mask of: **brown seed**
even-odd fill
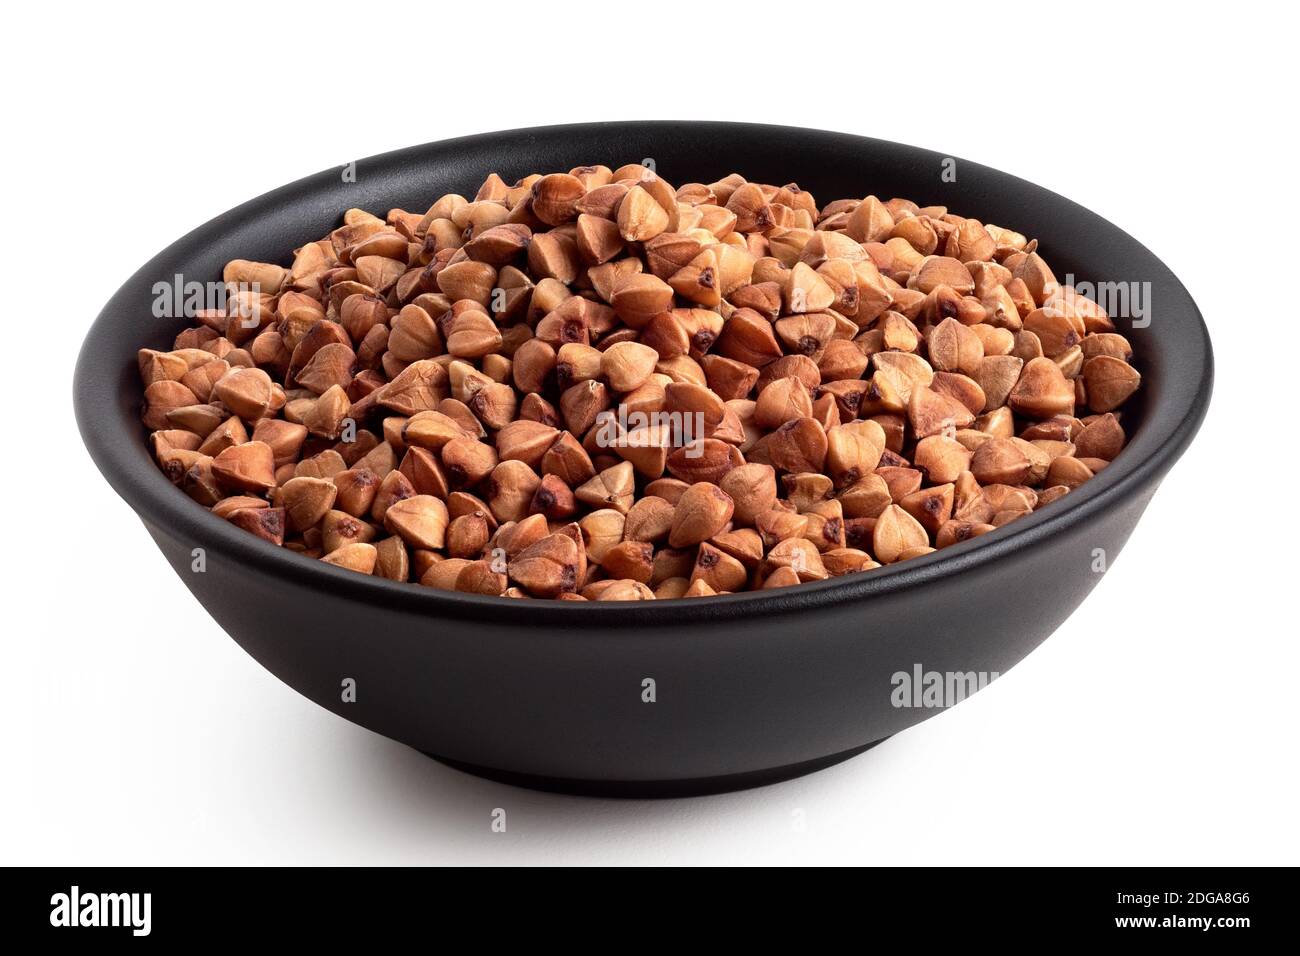
[[[579,252],[585,261],[595,264],[604,263],[618,255],[624,249],[624,241],[620,233],[617,223],[606,218],[581,213],[577,218],[576,239]]]
[[[784,301],[787,311],[794,313],[803,313],[818,312],[829,308],[835,303],[836,295],[829,282],[805,263],[799,262],[791,269],[784,290]]]
[[[533,544],[550,534],[548,521],[541,515],[531,515],[518,521],[509,521],[500,525],[488,546],[509,558],[514,557]]]
[[[935,373],[930,386],[935,392],[953,399],[963,405],[974,415],[983,412],[987,399],[981,387],[970,377],[957,373],[939,371]]]
[[[531,510],[553,520],[558,520],[575,515],[577,508],[574,493],[562,479],[553,474],[547,474],[542,476],[531,502]]]
[[[986,355],[981,361],[979,367],[974,376],[985,396],[984,412],[992,411],[1005,405],[1012,389],[1019,380],[1024,363],[1021,359],[1013,355]]]
[[[643,583],[650,582],[653,575],[653,546],[647,542],[633,541],[624,541],[609,549],[602,558],[601,566],[611,578],[634,580]]]
[[[1062,414],[1067,415],[1073,414],[1074,404],[1074,388],[1051,359],[1037,356],[1025,364],[1017,382],[1008,395],[1008,404],[1016,413],[1032,418],[1043,419]]]
[[[805,417],[786,422],[769,435],[766,442],[766,452],[771,464],[776,468],[791,472],[803,472],[820,471],[825,460],[828,446],[826,433],[814,419]]]
[[[819,357],[838,330],[837,320],[830,312],[813,312],[789,316],[778,320],[773,328],[789,353]]]
[[[867,552],[859,549],[846,547],[833,549],[822,554],[823,563],[830,575],[837,576],[855,572],[871,570],[880,567],[870,556]]]
[[[617,222],[622,239],[631,242],[644,242],[655,237],[666,230],[669,221],[667,213],[655,198],[640,185],[634,185],[627,191],[618,206]]]
[[[947,318],[932,330],[927,339],[930,362],[935,369],[974,375],[979,372],[984,355],[983,341],[972,330],[953,318]]]
[[[264,370],[253,368],[234,368],[213,386],[213,395],[233,413],[246,420],[253,421],[266,414],[273,400],[274,383]]]
[[[887,565],[901,559],[902,554],[910,549],[928,546],[929,540],[926,530],[911,514],[898,505],[889,505],[876,520],[872,534],[872,551],[877,561]]]
[[[819,549],[815,543],[805,538],[796,536],[785,539],[770,549],[766,559],[765,566],[769,573],[779,568],[786,568],[794,572],[801,581],[821,580],[828,576]]]
[[[1074,439],[1077,456],[1083,458],[1099,458],[1109,461],[1114,459],[1124,445],[1125,437],[1124,431],[1115,415],[1108,413],[1099,416],[1087,423]]]
[[[515,392],[510,386],[503,383],[490,383],[474,392],[467,405],[483,425],[490,429],[499,430],[514,420],[518,410],[518,402]]]
[[[774,224],[774,214],[766,195],[758,184],[744,183],[732,192],[726,201],[725,208],[736,217],[734,227],[739,232],[759,232],[767,230]]]
[[[1092,477],[1094,473],[1082,459],[1066,456],[1062,456],[1052,461],[1046,476],[1049,483],[1070,488],[1076,487]]]
[[[388,537],[375,544],[376,554],[376,563],[373,569],[375,575],[396,581],[403,582],[410,580],[410,561],[407,549],[403,541],[398,537]]]
[[[936,533],[940,526],[951,517],[954,504],[954,484],[944,484],[919,490],[904,497],[897,505],[917,520],[930,535]],[[928,547],[928,540],[926,545],[917,545],[917,547]]]
[[[379,489],[380,477],[365,469],[348,469],[334,476],[332,480],[338,491],[335,505],[337,509],[358,517],[366,515],[370,510]]]
[[[875,470],[885,449],[886,440],[884,432],[878,423],[871,421],[857,421],[834,427],[826,432],[827,447],[825,465],[836,485],[842,487],[852,484]]]
[[[940,434],[950,434],[957,429],[968,427],[974,420],[974,414],[964,405],[952,398],[938,393],[928,386],[920,386],[912,389],[908,407],[908,419],[916,436],[922,438]]]
[[[281,508],[272,508],[263,506],[238,509],[228,514],[228,519],[236,526],[276,545],[284,544],[285,520],[285,510]]]
[[[725,401],[745,399],[751,392],[759,376],[758,369],[748,365],[715,355],[702,356],[701,365],[705,372],[707,387]]]
[[[527,249],[532,237],[531,229],[527,225],[519,223],[504,223],[484,230],[476,235],[462,247],[465,253],[470,259],[499,267],[506,265]]]
[[[688,382],[672,382],[665,387],[663,411],[680,417],[680,421],[698,422],[698,428],[692,427],[702,437],[710,435],[718,429],[726,415],[727,409],[722,399],[708,387]]]
[[[545,385],[547,377],[554,371],[556,364],[556,349],[549,344],[539,339],[533,338],[526,341],[515,351],[512,372],[515,388],[525,394],[541,391]]]
[[[419,412],[436,408],[439,402],[449,394],[448,373],[443,365],[434,360],[422,360],[410,364],[377,393],[378,403],[401,415],[413,416]]]
[[[635,273],[627,276],[616,285],[610,303],[618,317],[631,328],[640,329],[647,325],[651,319],[671,308],[673,299],[673,288],[661,279],[651,274]]]
[[[954,520],[945,521],[940,527],[935,538],[936,547],[942,549],[996,529],[991,524]]]
[[[584,197],[587,191],[586,186],[575,176],[557,173],[541,177],[532,185],[530,199],[531,210],[536,217],[547,225],[557,226],[576,218],[578,202]]]
[[[446,338],[446,346],[448,353],[459,358],[478,359],[499,349],[503,342],[501,331],[487,315],[481,312],[473,311],[460,316],[448,326],[449,331]]]
[[[303,368],[293,377],[297,384],[321,395],[335,385],[346,387],[352,380],[356,366],[356,355],[350,346],[336,342],[324,346],[316,352]],[[254,388],[241,394],[237,400],[243,402],[251,399]],[[256,370],[243,369],[245,373]]]
[[[384,525],[391,532],[400,536],[410,547],[437,550],[444,546],[449,519],[447,508],[443,501],[430,495],[421,494],[395,502],[387,508],[384,519]]]
[[[1037,336],[1046,357],[1056,358],[1079,344],[1084,334],[1084,328],[1081,320],[1075,321],[1067,314],[1055,308],[1049,307],[1035,310],[1023,318],[1023,327]]]
[[[691,588],[689,580],[684,577],[670,577],[654,586],[654,595],[656,600],[675,599],[691,596],[702,596],[698,594],[688,594]],[[702,589],[708,586],[700,584]],[[712,593],[711,589],[707,590]]]
[[[1124,361],[1109,355],[1097,355],[1087,360],[1083,365],[1082,377],[1086,390],[1088,405],[1095,413],[1111,412],[1124,403],[1136,390],[1140,383],[1140,376],[1136,369]]]
[[[575,489],[575,497],[586,504],[596,508],[611,508],[624,515],[631,509],[634,493],[634,471],[631,463],[625,461],[605,469],[591,479]]]
[[[228,447],[212,459],[211,467],[214,478],[224,488],[256,494],[268,492],[276,486],[274,459],[271,447],[262,442],[251,441],[240,445]]]
[[[506,575],[495,570],[494,562],[490,560],[478,560],[470,562],[460,569],[455,579],[454,590],[464,593],[482,594],[495,596],[501,595],[507,585]]]
[[[626,394],[633,391],[645,382],[653,372],[660,356],[651,348],[638,342],[620,342],[613,345],[602,354],[600,367],[601,373],[615,391]]]
[[[457,421],[444,413],[432,410],[425,410],[417,413],[407,420],[401,431],[401,439],[406,446],[425,448],[436,452],[455,439],[465,437],[465,431]]]
[[[808,523],[808,518],[788,507],[783,507],[778,501],[778,506],[769,511],[757,515],[755,519],[755,527],[762,539],[764,546],[769,548],[789,538],[800,537],[804,534]]]
[[[829,501],[833,497],[834,485],[830,478],[824,475],[812,473],[785,475],[782,482],[788,506],[801,514],[812,510],[817,506]]]
[[[282,464],[294,462],[299,456],[303,443],[307,439],[308,432],[305,426],[277,419],[259,419],[254,428],[251,439],[268,444],[272,449],[277,466]]]
[[[295,469],[295,476],[300,476],[322,478],[330,478],[347,469],[347,464],[338,452],[332,449],[328,449],[316,455],[299,462]]]
[[[1042,304],[1058,290],[1059,286],[1046,262],[1035,252],[1029,252],[1026,256],[1020,257],[1012,271],[1014,277],[1022,281],[1035,302]]]
[[[762,429],[775,429],[788,422],[801,418],[812,417],[812,401],[807,386],[797,378],[785,377],[773,380],[760,391],[754,411],[754,423]]]
[[[602,601],[631,601],[654,600],[654,592],[645,584],[631,580],[602,581],[594,600]]]
[[[737,559],[749,569],[757,568],[764,556],[764,544],[761,535],[753,528],[733,528],[733,530],[720,533],[712,538],[710,544]]]
[[[541,481],[534,470],[523,461],[507,460],[500,463],[493,471],[489,479],[487,500],[492,513],[498,521],[520,521],[529,515],[533,497]]]
[[[656,351],[661,359],[671,358],[690,353],[691,342],[683,325],[669,312],[660,312],[649,319],[640,330],[639,340]]]
[[[839,492],[837,496],[846,519],[875,518],[893,501],[889,486],[883,477],[877,474],[870,474]]]
[[[232,366],[228,361],[218,359],[214,361],[207,362],[193,369],[187,371],[180,377],[180,382],[194,394],[198,400],[205,403],[211,401],[215,383],[227,374]]]
[[[913,461],[917,468],[923,470],[926,480],[935,484],[943,484],[955,482],[961,473],[970,469],[971,452],[956,439],[941,435],[935,435],[923,439],[917,444],[913,457]]]
[[[971,458],[970,470],[980,484],[1025,484],[1034,465],[1021,444],[1017,444],[1017,440],[1009,438],[1005,439],[994,438],[984,442],[975,450]]]
[[[741,590],[748,579],[748,573],[742,563],[737,559],[706,542],[700,545],[695,562],[691,570],[690,579],[693,585],[700,581],[717,592]]]
[[[662,498],[674,507],[690,483],[678,479],[665,477],[647,483],[644,490],[647,496],[653,496]]]
[[[535,469],[540,466],[542,458],[560,434],[559,430],[543,423],[522,419],[506,425],[496,435],[497,452],[502,462],[515,460],[521,461]]]
[[[736,521],[743,525],[751,525],[757,515],[772,509],[777,497],[777,491],[775,471],[771,465],[758,463],[747,463],[727,472],[720,480],[720,489],[734,501],[734,516]]]
[[[782,281],[761,281],[755,277],[750,285],[740,287],[730,294],[729,301],[737,310],[748,309],[769,322],[777,318],[782,306]]]
[[[921,357],[909,353],[895,352],[880,352],[872,355],[871,361],[875,372],[872,381],[873,387],[881,394],[877,397],[869,394],[868,398],[886,404],[879,410],[903,411],[915,387],[930,385],[934,375],[933,368]],[[899,403],[895,405],[887,401],[891,393]]]
[[[874,196],[868,196],[855,206],[845,222],[845,233],[860,242],[880,242],[889,236],[894,226],[894,218],[881,202]]]
[[[698,482],[688,488],[677,503],[672,520],[668,543],[673,548],[683,548],[698,544],[714,536],[731,520],[734,510],[734,503],[731,497],[716,485],[706,482]]]
[[[226,448],[246,442],[248,438],[247,432],[240,420],[232,416],[208,434],[202,441],[197,450],[201,455],[214,456]]]
[[[687,581],[687,588],[678,596],[686,598],[714,596],[718,593],[702,579],[698,579],[694,581]],[[656,598],[663,598],[673,596],[670,594],[661,594],[656,590]],[[668,579],[671,581],[688,580],[680,578]]]
[[[805,516],[807,520],[803,536],[814,543],[821,551],[831,550],[845,546],[844,518],[841,505],[838,501],[832,500],[815,505]]]
[[[759,368],[781,357],[782,349],[776,339],[772,323],[753,309],[741,307],[736,309],[726,321],[715,347],[717,354]]]
[[[464,436],[448,441],[441,449],[442,464],[451,488],[458,489],[476,485],[488,476],[499,463],[497,451],[475,438]]]
[[[803,582],[798,573],[789,567],[779,567],[765,578],[762,585],[762,589],[769,589],[796,585]]]
[[[571,537],[560,534],[550,534],[525,549],[509,562],[509,576],[511,580],[538,597],[554,597],[561,593],[575,591],[578,581],[578,548]]]
[[[228,520],[236,511],[244,509],[266,509],[271,507],[270,503],[263,499],[245,495],[236,495],[222,499],[214,504],[211,509],[213,514]]]
[[[561,478],[570,488],[583,484],[595,475],[595,469],[587,452],[572,434],[567,432],[562,432],[543,457],[541,464],[541,474],[554,474]]]
[[[259,293],[275,296],[290,273],[283,267],[269,263],[257,262],[237,259],[228,262],[224,268],[222,277],[224,282],[237,285],[255,287]]]
[[[974,291],[974,281],[966,267],[959,259],[938,255],[926,257],[920,264],[915,274],[909,282],[909,287],[928,294],[940,286],[947,286],[960,295],[968,295]]]
[[[589,558],[594,562],[599,563],[607,552],[624,538],[625,516],[614,509],[600,509],[590,513],[578,522],[586,544],[586,548]]]
[[[435,559],[419,577],[420,584],[424,586],[444,590],[455,590],[455,585],[461,571],[471,563],[468,559],[454,558],[448,558],[444,559],[434,555]],[[422,552],[428,554],[432,552]]]
[[[673,524],[675,506],[664,499],[650,494],[639,499],[628,512],[624,524],[624,537],[629,541],[656,543],[665,541]]]
[[[345,390],[340,385],[334,385],[321,395],[304,418],[303,423],[312,435],[333,440],[339,438],[352,404]]]
[[[1126,338],[1116,333],[1100,333],[1087,336],[1079,343],[1086,359],[1098,355],[1109,355],[1127,362],[1132,360],[1132,348]]]
[[[533,291],[529,304],[528,317],[546,316],[538,326],[538,335],[548,340],[553,338],[548,329],[562,316],[578,320],[578,329],[568,325],[560,327],[569,341],[577,341],[577,333],[585,323],[581,322],[582,303],[566,303],[570,295],[567,286],[574,282],[581,267],[580,257],[575,243],[565,235],[556,231],[535,236],[529,248],[529,268],[540,279]],[[575,315],[570,316],[568,310],[573,310]],[[584,342],[586,333],[582,332]]]
[[[137,354],[137,361],[142,382],[146,387],[158,381],[179,381],[192,367],[181,354],[157,351],[153,349],[140,349]],[[205,352],[206,358],[210,360],[212,356]]]
[[[367,543],[350,543],[344,544],[324,555],[321,559],[327,563],[364,574],[372,574],[379,556],[375,546]]]
[[[462,261],[447,265],[435,274],[438,289],[452,301],[470,300],[486,307],[489,302],[497,277],[497,268],[485,262],[477,262],[467,258]],[[532,264],[534,252],[543,236],[535,236],[529,247],[529,260]]]
[[[194,500],[210,508],[215,506],[226,493],[213,476],[211,459],[204,457],[194,460],[179,481],[183,491]]]

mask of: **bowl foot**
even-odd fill
[[[639,781],[615,781],[562,778],[521,773],[476,765],[426,752],[426,756],[454,769],[495,781],[529,789],[583,796],[648,799],[690,797],[743,790],[781,782],[825,769],[862,753],[890,738],[886,737],[862,746],[805,762],[750,772],[681,780]]]

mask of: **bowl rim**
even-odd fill
[[[74,408],[81,437],[95,463],[113,488],[146,522],[235,560],[241,567],[357,600],[426,616],[616,631],[631,623],[647,625],[733,620],[806,610],[894,593],[984,567],[1085,523],[1157,482],[1188,446],[1207,412],[1213,381],[1213,353],[1204,319],[1185,287],[1157,257],[1117,226],[1062,196],[1007,173],[958,158],[961,168],[995,176],[1001,188],[1015,188],[1029,201],[1048,202],[1081,217],[1111,241],[1129,243],[1141,266],[1177,300],[1161,308],[1182,313],[1198,334],[1164,337],[1157,348],[1185,367],[1200,369],[1197,381],[1174,379],[1160,408],[1152,408],[1113,463],[1062,498],[989,533],[924,556],[871,570],[791,587],[698,598],[626,602],[527,600],[446,591],[345,570],[276,546],[242,530],[195,503],[163,475],[143,444],[118,414],[120,370],[100,360],[129,328],[127,291],[161,276],[161,263],[179,250],[207,243],[239,223],[301,204],[339,175],[334,167],[272,190],[208,221],[161,250],[110,298],[86,334],[74,371]],[[507,130],[422,144],[356,161],[370,170],[393,171],[427,159],[424,154],[472,146],[508,149],[522,141],[592,132],[608,135],[659,130],[666,134],[800,136],[847,148],[895,150],[938,161],[951,155],[852,134],[761,124],[710,121],[633,121],[616,123],[581,123]]]

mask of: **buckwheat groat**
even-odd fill
[[[175,485],[214,514],[267,541],[346,569],[434,588],[515,598],[635,600],[694,597],[787,586],[870,570],[976,537],[1058,499],[1108,465],[1124,447],[1123,406],[1141,384],[1128,343],[1098,305],[1058,282],[1034,241],[1012,230],[902,199],[838,199],[821,206],[799,186],[752,184],[739,175],[676,187],[641,165],[530,175],[512,185],[490,174],[472,199],[446,194],[422,212],[347,210],[339,229],[294,251],[290,265],[234,260],[225,267],[225,307],[201,311],[168,351],[140,350],[144,421],[158,465]]]

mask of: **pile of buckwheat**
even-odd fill
[[[510,597],[611,600],[694,597],[790,585],[878,568],[980,535],[1061,497],[1113,461],[1126,441],[1118,410],[1140,384],[1128,344],[1098,305],[1058,283],[1032,241],[1014,231],[900,199],[840,199],[821,207],[799,186],[756,185],[737,175],[676,188],[642,165],[530,176],[511,186],[493,173],[472,200],[446,194],[423,213],[347,211],[334,232],[295,251],[291,267],[236,259],[223,270],[224,307],[201,310],[170,351],[140,350],[145,422],[159,466],[187,495],[222,518],[272,543],[353,571],[436,588]]]

